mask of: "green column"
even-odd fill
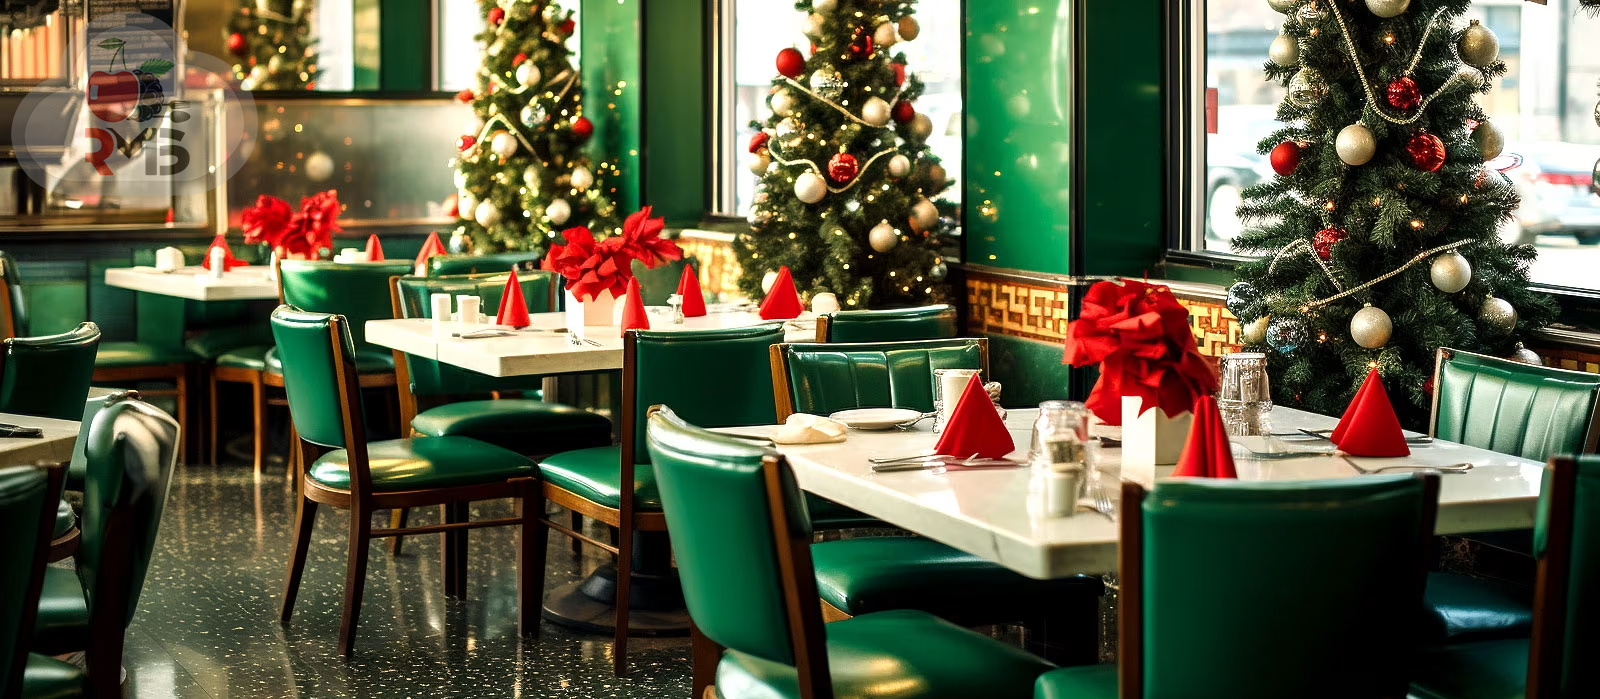
[[[708,130],[713,122],[709,113],[710,50],[708,39],[707,3],[700,0],[651,0],[644,6],[641,45],[643,78],[642,143],[643,148],[641,200],[655,207],[655,214],[665,216],[670,225],[697,225],[709,207],[710,143]]]
[[[625,212],[632,212],[640,207],[641,157],[640,129],[643,88],[640,43],[640,25],[643,0],[584,0],[581,9],[581,70],[584,88],[584,113],[596,127],[590,143],[591,156],[601,160],[615,160],[622,174],[612,181],[617,190],[612,199]]]
[[[356,14],[356,89],[368,89],[366,83],[376,77],[378,89],[388,92],[420,92],[433,89],[430,79],[433,37],[430,33],[436,25],[431,4],[425,0],[355,0]],[[377,46],[369,45],[365,37],[378,36]],[[368,8],[376,11],[376,18],[363,10]],[[375,56],[378,61],[375,67],[369,60]]]

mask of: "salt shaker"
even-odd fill
[[[1075,515],[1078,501],[1086,483],[1086,468],[1081,464],[1051,464],[1044,474],[1044,502],[1046,515],[1056,517],[1069,517]]]
[[[430,295],[431,311],[431,319],[432,331],[435,337],[449,337],[451,333],[450,328],[450,323],[452,319],[452,296],[447,293],[434,293]]]
[[[460,333],[472,332],[480,321],[479,315],[481,300],[478,296],[470,294],[464,294],[456,296],[457,319]]]
[[[220,247],[214,247],[209,250],[209,272],[211,280],[222,280],[225,269],[226,251]]]
[[[683,309],[683,295],[675,293],[668,296],[667,302],[671,310],[672,324],[683,324],[685,320]]]

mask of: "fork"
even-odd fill
[[[1392,470],[1417,470],[1444,473],[1465,473],[1475,467],[1472,463],[1462,463],[1445,466],[1402,465],[1383,467],[1375,469],[1368,469],[1361,466],[1348,457],[1340,455],[1344,461],[1360,474],[1365,475],[1370,475]]]

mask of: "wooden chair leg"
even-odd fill
[[[469,530],[464,529],[455,532],[456,542],[454,549],[454,563],[456,567],[457,597],[463,599],[467,597]],[[455,522],[466,522],[470,520],[469,503],[461,502],[454,505],[456,511]]]
[[[444,592],[447,597],[459,597],[456,576],[458,570],[455,564],[455,550],[456,540],[452,532],[446,531],[441,533],[441,575]],[[454,521],[454,513],[451,504],[441,504],[439,507],[441,523],[450,523]]]
[[[177,420],[180,428],[180,447],[183,463],[187,464],[192,462],[190,445],[193,440],[188,419],[189,408],[188,403],[187,382],[188,365],[184,365],[175,375],[174,379],[176,395]]]
[[[218,401],[218,381],[213,371],[209,377],[209,389],[208,393],[209,405],[209,450],[210,464],[214,466],[221,466],[220,456],[221,450],[219,440],[220,405]]]
[[[371,530],[370,513],[358,502],[353,504],[350,514],[350,546],[343,614],[340,630],[339,646],[341,655],[350,656],[352,652],[363,593]]]
[[[548,543],[548,529],[543,520],[545,502],[540,484],[534,483],[529,485],[529,492],[518,501],[521,518],[518,555],[518,576],[519,632],[522,637],[535,637],[539,635]]]
[[[261,473],[267,459],[267,432],[268,428],[267,415],[268,406],[266,401],[265,388],[259,371],[253,377],[251,384],[252,392],[253,444],[253,451],[254,469],[257,474]]]
[[[582,532],[583,520],[582,515],[573,510],[570,514],[570,528],[576,532]],[[571,538],[570,543],[571,551],[574,556],[581,556],[582,550],[582,541],[576,538]]]
[[[304,497],[299,497],[296,518],[296,531],[280,613],[280,622],[286,625],[290,621],[302,576],[314,527],[317,503]]]
[[[625,676],[627,668],[626,649],[628,634],[628,619],[631,579],[631,563],[633,548],[631,523],[624,521],[619,529],[616,582],[615,613],[615,625],[613,657],[614,673],[617,677]]]
[[[723,650],[720,645],[703,635],[695,624],[690,621],[692,675],[691,683],[692,687],[691,697],[698,699],[705,696],[713,696],[706,691],[714,684],[716,668]]]
[[[409,508],[394,508],[390,514],[390,528],[400,529],[407,527]],[[402,536],[389,537],[389,543],[390,555],[395,556],[400,555],[401,551],[401,543],[405,537]]]

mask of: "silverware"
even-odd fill
[[[901,430],[909,430],[917,424],[922,421],[933,417],[937,414],[935,410],[930,412],[922,413],[916,418],[896,424],[895,427]]]
[[[925,453],[896,457],[869,458],[868,461],[873,464],[889,464],[947,458],[935,453]],[[966,458],[971,461],[977,458],[979,454],[975,453]]]
[[[584,337],[581,338],[574,333],[568,331],[567,336],[570,344],[576,346],[587,344],[592,346],[599,347],[603,345],[591,339]]]
[[[933,457],[911,462],[902,462],[887,464],[876,464],[871,467],[872,471],[876,473],[918,470],[932,470],[936,472],[943,471],[946,467],[951,465],[979,467],[1018,466],[1023,464],[1009,459],[999,459],[979,458],[975,456],[967,459],[954,459],[950,457]]]
[[[1347,456],[1340,455],[1344,461],[1360,474],[1365,475],[1370,475],[1392,470],[1414,470],[1426,472],[1447,473],[1464,473],[1473,469],[1475,464],[1469,463],[1461,463],[1444,466],[1404,465],[1388,466],[1375,469],[1364,468]]]
[[[1271,452],[1259,452],[1235,441],[1234,445],[1247,452],[1251,458],[1259,460],[1266,460],[1289,459],[1318,456],[1330,456],[1335,453],[1331,451],[1293,451]]]
[[[1301,435],[1327,441],[1331,441],[1331,436],[1332,430],[1314,430],[1301,429],[1297,431]],[[1405,437],[1406,444],[1418,445],[1431,444],[1433,440],[1431,437],[1423,436],[1417,437]]]
[[[493,328],[478,330],[465,333],[452,333],[452,337],[463,339],[474,339],[509,336],[515,334],[511,331]]]

